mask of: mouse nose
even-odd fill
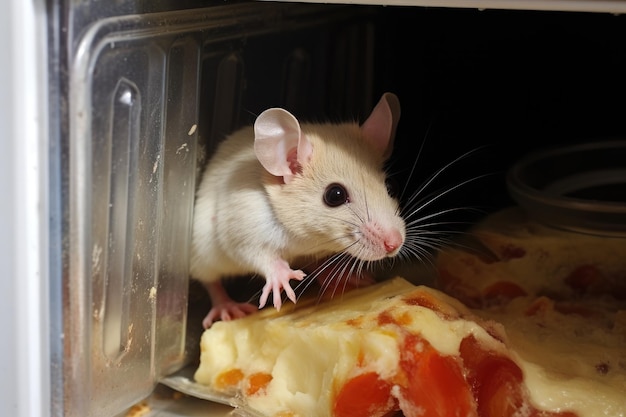
[[[395,251],[403,244],[403,239],[401,234],[398,230],[394,229],[385,237],[383,244],[387,254],[393,253]]]

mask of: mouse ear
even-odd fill
[[[255,138],[254,147],[257,158],[266,170],[273,175],[282,177],[285,183],[290,182],[294,175],[301,171],[301,166],[310,159],[312,148],[307,138],[302,134],[298,120],[290,113],[280,108],[272,108],[265,111],[258,116],[254,125]]]
[[[381,98],[366,121],[362,124],[361,129],[365,137],[384,158],[386,160],[391,154],[395,137],[396,129],[400,116],[400,104],[396,95],[392,93],[385,93]]]

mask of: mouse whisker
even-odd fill
[[[358,258],[353,257],[349,257],[347,264],[349,264],[349,270],[344,271],[343,278],[343,282],[342,295],[345,294],[346,290],[348,286],[351,282],[358,286],[359,279],[362,279],[364,267],[370,263],[368,261],[364,261]]]
[[[412,194],[407,203],[408,205],[412,204],[413,200],[418,196],[422,194],[432,183],[446,171],[455,164],[464,159],[476,151],[478,150],[476,148],[457,157],[440,168],[433,173],[423,181],[419,188]],[[410,175],[413,176],[413,168]]]
[[[246,302],[251,304],[255,304],[258,299],[260,298],[262,291],[262,289],[258,289],[260,290],[253,292],[250,296],[246,301]],[[252,283],[260,278],[264,278],[262,276],[256,273],[251,275],[250,275],[248,279],[249,285],[253,285]]]
[[[420,194],[434,182],[439,177],[455,165],[489,147],[491,145],[483,145],[471,149],[451,160],[438,169],[433,173],[426,177],[419,189],[412,194]],[[425,141],[423,141],[408,178],[406,184],[407,186],[413,176],[417,163],[423,149]]]
[[[407,224],[407,241],[410,243],[412,239],[420,238],[427,239],[443,239],[443,236],[448,236],[458,234],[464,234],[467,232],[450,227],[447,229],[436,229],[443,227],[463,225],[469,226],[472,223],[464,221],[442,221],[423,223],[422,222],[455,210],[445,210],[440,212],[425,216],[419,219],[415,219]]]
[[[316,278],[320,274],[330,267],[332,267],[335,263],[346,255],[345,251],[340,251],[327,257],[323,259],[322,263],[317,266],[311,273],[309,273],[307,277],[312,277]],[[317,261],[314,261],[305,266],[305,268],[313,264],[317,264]]]
[[[474,211],[477,209],[470,207],[456,207],[438,211],[433,213],[430,213],[418,218],[411,219],[414,215],[419,213],[418,211],[414,211],[410,213],[411,214],[405,218],[409,221],[406,222],[407,228],[413,228],[418,226],[424,228],[439,226],[443,224],[470,224],[466,221],[452,221],[440,222],[424,223],[425,221],[437,218],[454,212],[463,211]]]
[[[345,222],[357,228],[360,226],[358,225],[365,223],[365,219],[360,214],[355,211],[353,206],[351,204],[347,204],[347,207],[352,213],[359,221],[359,223],[348,222],[347,220],[342,220]],[[365,199],[365,206],[366,204],[365,210],[369,221],[369,210],[367,207],[367,199]]]
[[[422,227],[415,226],[407,230],[407,234],[411,239],[418,238],[430,239],[437,238],[441,238],[444,236],[459,235],[463,235],[467,233],[467,232],[460,230],[453,229],[447,230],[429,230]],[[443,222],[440,224],[447,224],[448,222]],[[452,224],[457,224],[457,222],[450,222]]]
[[[349,261],[349,257],[345,253],[341,253],[336,256],[328,259],[325,263],[332,267],[329,274],[326,276],[321,284],[321,288],[318,300],[319,301],[324,294],[328,291],[332,283],[337,281],[336,277],[341,274],[341,270],[345,269],[345,264]],[[331,296],[334,296],[336,285],[332,292]]]
[[[370,222],[371,222],[371,214],[369,208],[367,194],[364,195],[365,209],[365,214],[367,217],[367,221]]]
[[[486,177],[493,174],[482,174],[468,179],[443,189],[432,192],[418,199],[419,194],[423,192],[423,188],[419,191],[413,194],[406,205],[406,210],[410,210],[409,214],[404,217],[409,217],[418,212],[423,210],[427,207],[448,194],[470,183]]]
[[[401,250],[402,254],[407,254],[408,258],[414,257],[421,261],[429,261],[432,257],[432,253],[427,245],[421,240],[408,242]]]
[[[349,246],[340,248],[337,252],[345,251],[350,247],[356,244],[353,234],[347,233],[340,236],[335,236],[326,240],[320,241],[312,242],[312,245],[308,248],[309,252],[318,253],[323,248],[327,247],[331,243],[338,242],[342,240],[347,240],[352,242]],[[355,229],[358,226],[354,225]],[[336,256],[336,254],[331,256]]]
[[[343,252],[334,259],[329,259],[329,262],[333,262],[334,266],[330,274],[325,278],[319,295],[320,299],[325,294],[332,288],[329,296],[333,299],[341,288],[341,294],[344,294],[350,282],[356,280],[358,285],[358,279],[363,276],[364,267],[370,263]]]
[[[427,248],[435,250],[441,249],[439,248],[450,245],[452,243],[451,239],[445,237],[439,236],[416,236],[417,238],[414,242],[410,242],[407,246],[409,248],[418,246],[422,248]],[[416,244],[419,243],[419,245]]]
[[[408,188],[410,181],[414,174],[417,164],[421,157],[426,141],[429,136],[433,124],[433,120],[431,120],[425,133],[424,138],[421,143],[418,152],[414,161],[411,168],[408,179],[405,184],[400,194],[399,199],[402,200]]]
[[[351,212],[352,212],[359,221],[360,223],[355,222],[340,218],[340,217],[331,216],[327,215],[325,217],[341,222],[345,223],[357,229],[358,229],[360,224],[364,222],[364,220],[354,211],[352,207],[349,207]]]
[[[316,275],[313,273],[307,273],[305,277],[301,281],[297,281],[293,288],[296,295],[296,300],[300,300],[308,291],[312,284],[316,282]]]
[[[434,184],[435,180],[453,165],[477,152],[481,148],[476,148],[456,158],[438,170],[425,181],[416,192],[412,194],[401,210],[401,214],[406,223],[406,236],[405,243],[400,251],[401,258],[410,261],[412,257],[423,263],[427,263],[434,267],[434,255],[444,247],[454,245],[452,237],[457,232],[454,228],[469,224],[469,222],[436,220],[460,212],[466,212],[478,210],[474,207],[466,206],[454,207],[432,212],[429,208],[449,194],[494,173],[478,175],[437,190],[428,193],[424,192]]]
[[[331,298],[334,298],[343,280],[344,282],[342,291],[342,295],[345,291],[345,286],[349,279],[349,275],[346,274],[346,271],[348,271],[350,264],[354,264],[353,259],[347,257],[342,259],[341,266],[339,264],[335,271],[336,273],[331,281],[334,281],[334,286],[333,290],[331,294]]]

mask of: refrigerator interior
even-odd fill
[[[452,189],[427,209],[433,211],[459,207],[478,209],[454,211],[450,221],[460,230],[486,214],[512,204],[505,185],[506,169],[523,154],[537,148],[626,136],[626,18],[619,13],[624,3],[548,2],[541,7],[554,10],[531,10],[537,2],[451,3],[439,8],[427,3],[378,5],[253,2],[139,2],[84,2],[50,2],[32,12],[47,18],[47,78],[47,127],[46,172],[41,179],[47,192],[43,262],[47,283],[39,292],[47,298],[48,342],[50,375],[49,413],[55,416],[115,416],[152,394],[160,378],[196,361],[201,318],[208,308],[206,295],[188,276],[189,241],[194,192],[198,177],[216,144],[229,132],[253,121],[255,116],[268,107],[285,107],[302,120],[363,120],[384,91],[395,92],[403,109],[388,170],[408,197],[433,173],[454,161],[431,185],[429,191]],[[197,402],[170,415],[193,415],[209,403]],[[219,416],[227,412],[223,407],[214,406]],[[165,400],[163,410],[173,406]]]

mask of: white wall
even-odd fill
[[[45,34],[46,28],[44,2],[35,0],[9,0],[4,2],[0,15],[0,114],[0,415],[18,417],[50,415],[49,374],[47,268],[47,208],[46,199],[47,177],[47,117],[46,78],[47,74]]]

